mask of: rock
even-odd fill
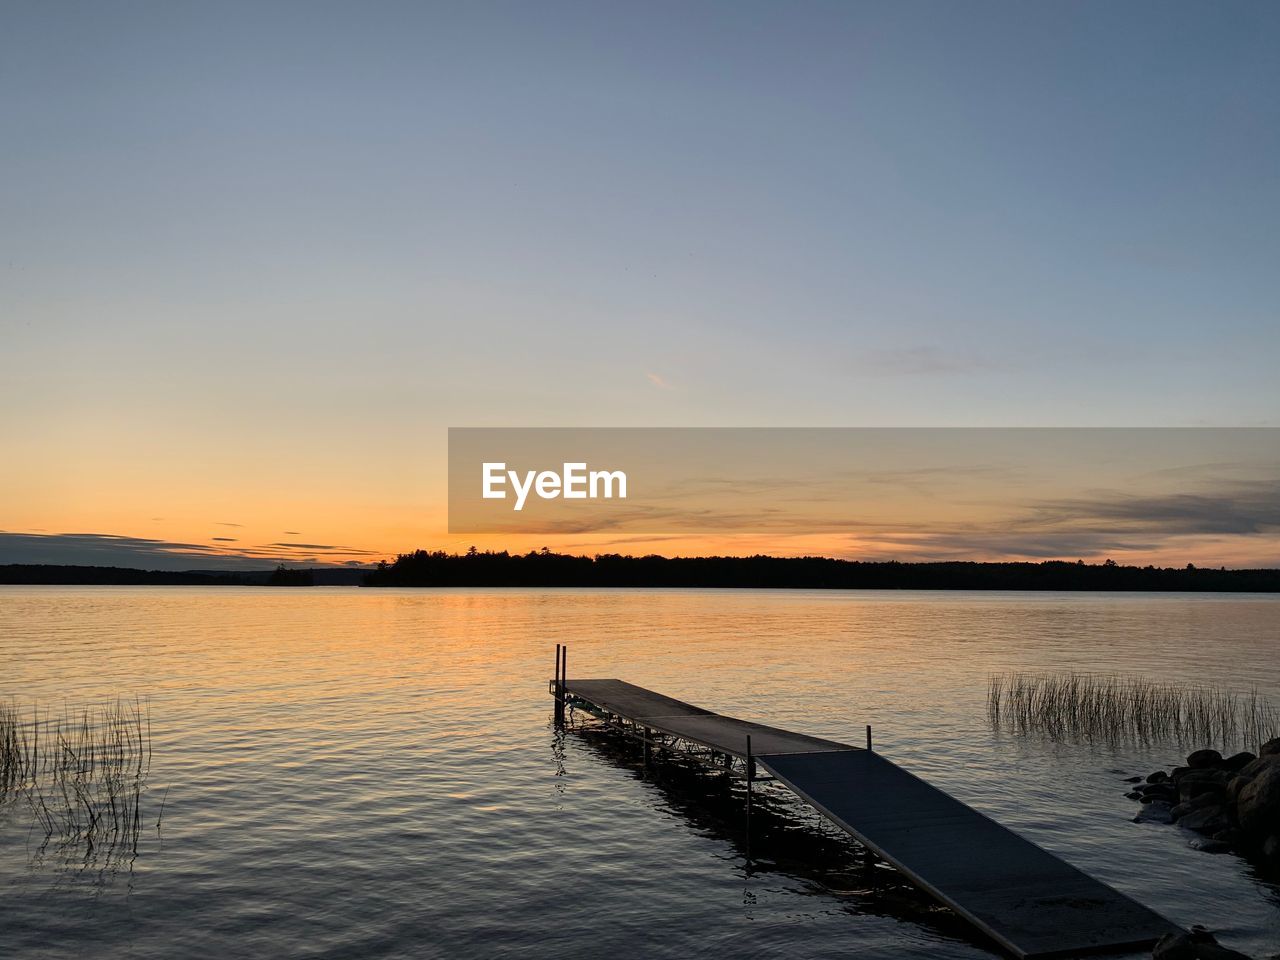
[[[1178,791],[1172,784],[1164,783],[1150,784],[1139,787],[1136,791],[1143,797],[1149,799],[1163,799],[1173,802],[1178,799]]]
[[[1204,837],[1197,837],[1188,841],[1188,846],[1193,849],[1203,852],[1216,854],[1229,852],[1231,848],[1230,844],[1224,841],[1214,838]]]
[[[1232,771],[1238,771],[1256,759],[1255,755],[1247,751],[1241,751],[1223,760],[1221,766],[1225,769]]]
[[[1209,806],[1220,805],[1224,805],[1223,793],[1216,791],[1210,791],[1199,794],[1185,803],[1191,809],[1201,809]]]
[[[1152,960],[1198,960],[1203,955],[1200,951],[1204,948],[1217,946],[1216,939],[1203,928],[1196,926],[1190,933],[1178,934],[1166,934],[1157,941],[1152,952]]]
[[[1155,801],[1148,804],[1144,804],[1138,813],[1132,820],[1136,823],[1153,823],[1168,824],[1174,822],[1170,804],[1165,801]]]
[[[1182,817],[1177,821],[1180,827],[1197,832],[1211,835],[1231,827],[1231,822],[1227,809],[1223,806],[1215,805],[1193,810]]]
[[[1189,772],[1180,778],[1178,782],[1179,795],[1183,801],[1188,800],[1201,793],[1212,791],[1225,791],[1226,784],[1230,780],[1232,775],[1228,772],[1214,769],[1202,769]]]
[[[1195,946],[1186,935],[1164,934],[1156,944],[1152,953],[1152,960],[1198,960]]]
[[[1146,778],[1146,782],[1150,784],[1166,783],[1169,779],[1168,774],[1163,771],[1158,770],[1150,774]]]
[[[1242,776],[1255,777],[1273,763],[1280,762],[1280,756],[1274,755],[1264,755],[1250,762],[1237,772]]]
[[[1180,766],[1172,769],[1169,774],[1169,777],[1176,782],[1180,780],[1183,776],[1191,771],[1191,767]]]
[[[1186,758],[1187,766],[1193,769],[1211,769],[1220,765],[1223,760],[1221,753],[1213,749],[1202,749],[1192,753]]]
[[[1181,803],[1172,807],[1170,812],[1175,822],[1196,809],[1189,803]]]
[[[1280,764],[1268,764],[1268,766],[1241,789],[1238,795],[1236,812],[1241,828],[1248,833],[1263,835],[1280,822]]]
[[[1261,852],[1266,858],[1274,863],[1280,863],[1280,833],[1272,833],[1263,843],[1261,847]]]
[[[1226,843],[1233,848],[1239,846],[1243,838],[1243,836],[1237,828],[1230,828],[1213,835],[1213,839]]]
[[[1228,802],[1234,805],[1238,800],[1239,795],[1243,788],[1253,781],[1254,777],[1241,775],[1237,775],[1228,782],[1225,794]]]
[[[1179,799],[1183,802],[1188,802],[1203,794],[1211,794],[1225,800],[1226,793],[1225,784],[1210,782],[1193,782],[1180,785]]]
[[[1272,739],[1261,745],[1259,752],[1260,757],[1276,756],[1280,756],[1280,737]]]
[[[1142,777],[1138,776],[1123,778],[1122,782],[1129,783],[1138,783],[1142,781]]]
[[[1153,960],[1251,960],[1245,955],[1220,945],[1212,935],[1202,927],[1194,926],[1189,934],[1165,934],[1156,944],[1152,953]]]
[[[1144,795],[1136,790],[1127,792],[1123,795],[1128,799],[1133,800],[1144,800]]]

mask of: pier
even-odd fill
[[[767,779],[782,785],[1017,958],[1045,958],[1149,948],[1163,934],[1184,932],[1170,921],[893,763],[872,749],[871,728],[867,727],[866,746],[856,746],[726,716],[617,679],[570,680],[567,676],[567,648],[556,648],[556,677],[550,684],[557,723],[563,723],[566,708],[582,709],[641,740],[647,762],[655,751],[682,752],[747,780],[746,824],[749,832],[753,783]]]

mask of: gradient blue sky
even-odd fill
[[[1280,425],[1280,230],[1280,5],[1265,3],[228,4],[3,2],[0,6],[0,344],[0,441],[10,453],[0,484],[0,529],[205,539],[249,509],[264,541],[296,526],[353,547],[387,550],[442,544],[446,425]]]

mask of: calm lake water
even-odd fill
[[[568,642],[570,676],[620,677],[721,711],[859,744],[868,722],[883,753],[1183,925],[1206,923],[1230,946],[1261,956],[1280,950],[1280,890],[1257,879],[1244,860],[1192,851],[1178,828],[1136,824],[1121,778],[1178,762],[1178,745],[1056,743],[992,731],[984,707],[988,674],[1008,670],[1107,670],[1257,689],[1280,702],[1280,598],[1247,596],[669,591],[0,587],[0,696],[57,707],[138,695],[149,698],[154,755],[142,812],[148,823],[135,855],[105,866],[78,849],[41,851],[26,807],[0,808],[0,957],[328,957],[991,957],[986,947],[785,795],[764,804],[754,866],[746,861],[738,805],[721,780],[673,767],[645,775],[635,748],[585,730],[553,731],[547,686],[556,642]]]

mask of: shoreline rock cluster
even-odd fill
[[[1280,870],[1280,737],[1261,745],[1258,756],[1244,751],[1225,758],[1215,749],[1198,750],[1187,756],[1185,765],[1152,773],[1125,795],[1143,804],[1134,821],[1175,824],[1198,835],[1189,844],[1206,852],[1239,852],[1272,871]]]
[[[1195,926],[1190,932],[1183,934],[1166,934],[1155,946],[1152,953],[1152,960],[1252,960],[1246,954],[1221,946],[1213,935],[1203,927]]]

